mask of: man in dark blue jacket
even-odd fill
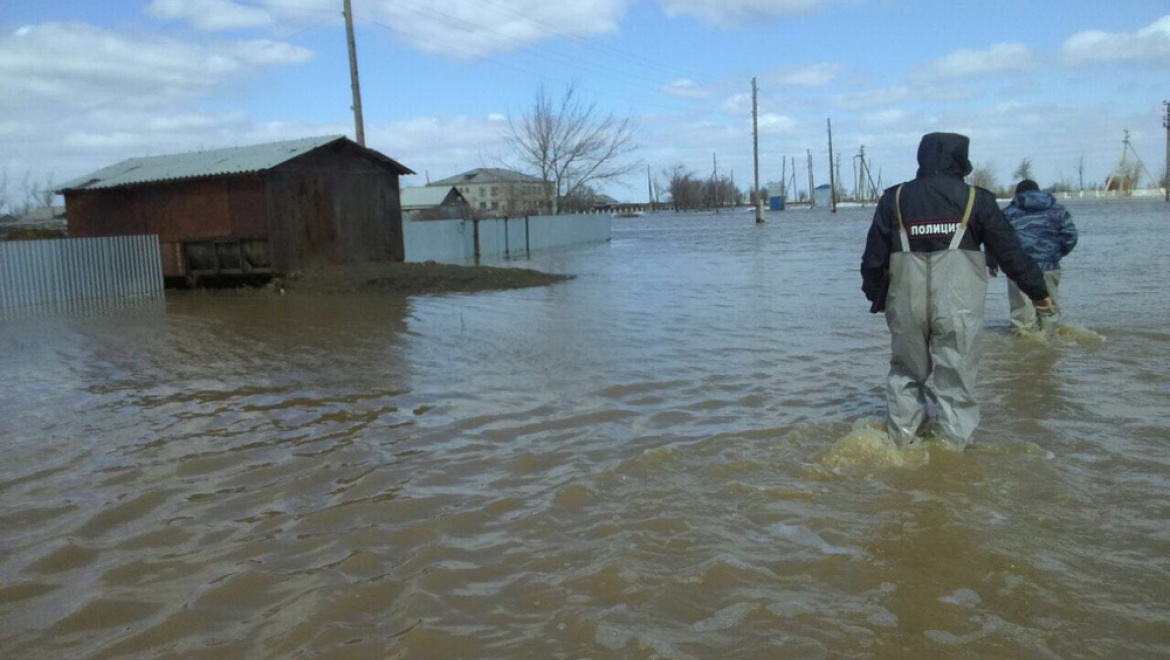
[[[899,446],[913,444],[927,417],[926,401],[929,394],[937,402],[939,435],[950,445],[963,448],[970,443],[981,416],[974,393],[987,286],[987,263],[981,248],[985,248],[1011,280],[1015,281],[1038,309],[1048,310],[1050,303],[1041,268],[1022,250],[1017,235],[1002,213],[992,192],[966,185],[964,178],[973,170],[968,158],[969,138],[954,133],[933,133],[923,136],[918,149],[918,171],[914,179],[884,191],[873,218],[861,264],[862,289],[872,304],[871,311],[884,311],[891,336],[891,359],[887,382],[887,429],[890,439]]]
[[[1055,329],[1060,320],[1059,287],[1061,276],[1061,259],[1069,254],[1077,244],[1078,233],[1069,213],[1064,207],[1056,202],[1052,194],[1041,190],[1035,180],[1025,179],[1017,184],[1015,197],[1002,212],[1016,231],[1023,249],[1035,260],[1043,272],[1052,307],[1050,312],[1038,315],[1027,297],[1013,281],[1008,281],[1008,294],[1012,329],[1016,334]],[[989,261],[989,274],[994,276],[998,273],[994,262]]]

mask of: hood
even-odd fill
[[[1015,196],[1014,201],[1015,205],[1019,208],[1026,211],[1042,211],[1052,207],[1055,203],[1055,198],[1049,192],[1037,190],[1029,190]]]
[[[917,158],[919,166],[916,176],[924,176],[936,174],[946,174],[962,178],[970,174],[973,168],[968,158],[969,146],[969,137],[960,134],[950,133],[932,133],[922,136],[918,150]]]

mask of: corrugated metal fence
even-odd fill
[[[436,261],[442,263],[466,264],[483,259],[522,257],[533,251],[610,240],[612,217],[608,214],[591,215],[531,216],[527,217],[472,220],[450,220],[408,221],[403,223],[405,261],[410,262]]]
[[[0,242],[0,311],[40,306],[65,307],[97,299],[120,299],[162,296],[164,283],[157,235]]]

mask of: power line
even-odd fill
[[[547,74],[515,64],[510,63],[494,56],[481,55],[475,51],[452,44],[446,49],[472,57],[478,57],[478,61],[524,74],[536,78],[542,79],[549,78]],[[572,84],[578,88],[594,94],[637,104],[641,107],[655,107],[664,111],[671,111],[675,109],[667,105],[606,91],[600,90],[568,80],[561,79],[562,84]],[[365,21],[368,23],[409,38],[417,36],[380,21]],[[512,50],[521,50],[529,52],[539,60],[549,60],[550,55],[530,46],[517,46]],[[579,60],[574,60],[565,56],[557,56],[551,59],[559,59],[569,68],[582,69]],[[594,67],[593,71],[613,78],[608,69]]]
[[[546,47],[530,44],[505,34],[497,30],[421,4],[405,1],[399,3],[399,7],[417,17],[435,22],[448,28],[478,36],[499,46],[502,50],[527,52],[540,58],[555,60],[573,69],[587,69],[613,79],[617,78],[640,85],[648,84],[655,85],[661,84],[661,78],[650,76],[628,68],[608,68],[574,56],[561,53]],[[614,48],[602,49],[589,40],[565,32],[531,18],[497,11],[501,15],[509,16],[543,28],[550,36],[563,38],[596,51],[607,50],[632,60],[637,59],[632,55]],[[395,30],[408,37],[417,37],[411,33]],[[468,53],[468,49],[460,49],[463,53]]]

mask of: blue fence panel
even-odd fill
[[[435,220],[433,221],[408,221],[403,223],[405,259],[409,262],[420,262],[432,261],[444,263],[461,263],[473,256],[473,226],[471,221],[455,220]]]
[[[478,232],[478,258],[485,259],[522,256],[534,251],[610,240],[612,217],[608,214],[588,215],[535,216],[503,219],[411,221],[403,222],[405,261],[418,263],[428,261],[459,264],[475,262],[476,256],[476,233]]]
[[[162,295],[164,284],[158,238],[154,235],[0,242],[0,310],[39,306],[62,307],[88,300],[114,298],[122,299]]]

